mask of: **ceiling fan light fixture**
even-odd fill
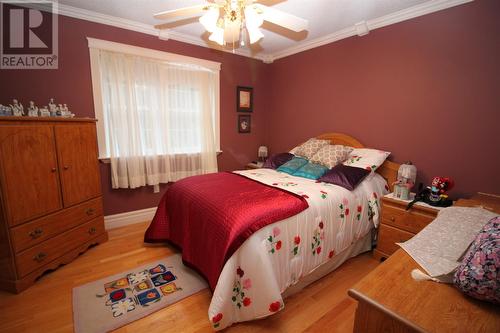
[[[217,26],[217,22],[219,18],[219,9],[215,7],[210,7],[206,13],[202,16],[199,19],[199,21],[207,31],[212,33],[215,29]]]
[[[216,26],[213,31],[209,37],[209,40],[215,42],[220,45],[223,46],[224,44],[224,29],[221,28]]]

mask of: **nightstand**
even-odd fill
[[[262,168],[262,167],[264,163],[262,162],[250,162],[252,163],[248,163],[245,167],[245,169],[249,170],[252,169],[257,169]]]
[[[407,201],[395,198],[391,193],[381,198],[381,216],[378,234],[377,246],[373,253],[374,258],[380,260],[384,260],[394,253],[399,247],[396,243],[407,241],[420,231],[432,221],[434,220],[441,208],[431,206],[422,202],[418,202],[413,205],[411,209],[407,211],[406,207],[410,200]]]

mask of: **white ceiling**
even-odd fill
[[[296,33],[265,22],[262,28],[265,37],[250,49],[246,46],[236,52],[241,54],[271,61],[277,58],[291,54],[356,34],[355,24],[366,20],[369,30],[470,1],[472,0],[260,0],[259,2],[283,11],[303,18],[309,21],[309,27],[307,31]],[[58,0],[62,7],[73,7],[140,23],[149,26],[153,26],[164,22],[153,18],[153,13],[205,3],[203,0]],[[181,37],[194,43],[210,47],[219,47],[208,41],[208,35],[196,18],[182,18],[178,22],[169,22],[166,32],[170,32],[170,38]]]

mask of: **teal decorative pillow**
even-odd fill
[[[320,178],[322,176],[329,170],[328,168],[318,164],[309,162],[295,172],[294,171],[293,176],[297,176],[309,179],[316,180]]]
[[[302,158],[298,157],[294,157],[294,158],[282,165],[278,168],[275,170],[287,173],[292,175],[294,172],[301,168],[308,163],[307,159]]]

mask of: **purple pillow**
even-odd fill
[[[370,171],[362,168],[347,166],[342,164],[338,164],[327,172],[321,177],[317,180],[319,181],[329,183],[343,187],[351,191],[355,189],[358,184],[370,173]]]
[[[267,159],[263,166],[263,168],[277,169],[279,167],[285,163],[291,160],[294,156],[293,154],[289,153],[276,153],[278,154],[274,154],[269,158]]]

